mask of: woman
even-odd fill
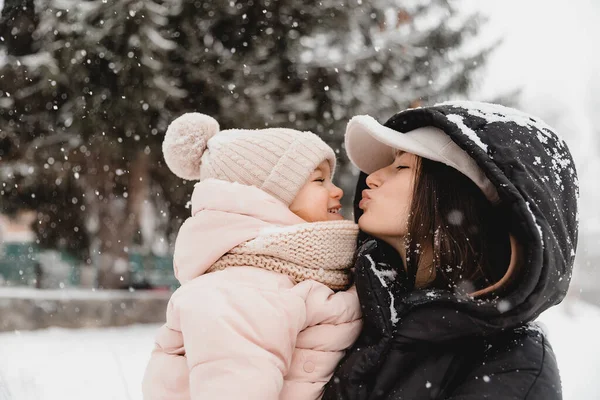
[[[563,300],[570,281],[577,240],[577,181],[574,163],[564,142],[545,123],[513,109],[484,103],[448,102],[436,106],[402,111],[381,125],[368,116],[353,117],[346,131],[346,148],[350,159],[361,171],[355,199],[356,217],[362,234],[356,264],[356,284],[364,315],[364,329],[358,341],[341,362],[324,395],[324,399],[562,399],[560,379],[554,354],[542,331],[530,324],[540,313]]]

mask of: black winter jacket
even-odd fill
[[[478,163],[498,190],[503,206],[509,209],[511,231],[524,249],[524,263],[515,282],[499,297],[474,300],[448,291],[405,289],[406,279],[387,280],[384,270],[404,271],[399,255],[382,241],[363,236],[356,264],[356,284],[364,315],[364,329],[358,341],[342,361],[325,391],[324,400],[429,399],[527,399],[553,400],[562,398],[559,373],[554,354],[542,331],[532,322],[542,312],[562,300],[569,285],[577,241],[577,181],[574,163],[566,144],[544,123],[516,110],[482,103],[450,102],[432,107],[406,110],[394,116],[384,124],[400,133],[431,125],[443,130]],[[355,206],[365,185],[365,173],[359,177]],[[360,210],[355,207],[356,218],[360,218]]]

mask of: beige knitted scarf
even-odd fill
[[[264,229],[259,236],[236,247],[219,259],[207,272],[211,272],[237,266],[253,266],[288,275],[296,282],[307,280],[314,280],[322,283],[334,290],[340,290],[347,289],[351,284],[351,269],[355,250],[358,231],[358,226],[350,221],[327,221]]]

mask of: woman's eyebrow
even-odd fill
[[[401,150],[396,150],[394,154],[395,157],[399,157],[405,154],[405,151]]]

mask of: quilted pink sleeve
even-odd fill
[[[298,334],[305,324],[306,307],[302,298],[289,291],[266,291],[252,286],[232,285],[225,287],[207,287],[200,285],[192,285],[174,299],[171,304],[174,318],[167,324],[181,328],[189,370],[190,394],[192,400],[231,399],[277,400],[283,385],[283,378],[288,371]]]

